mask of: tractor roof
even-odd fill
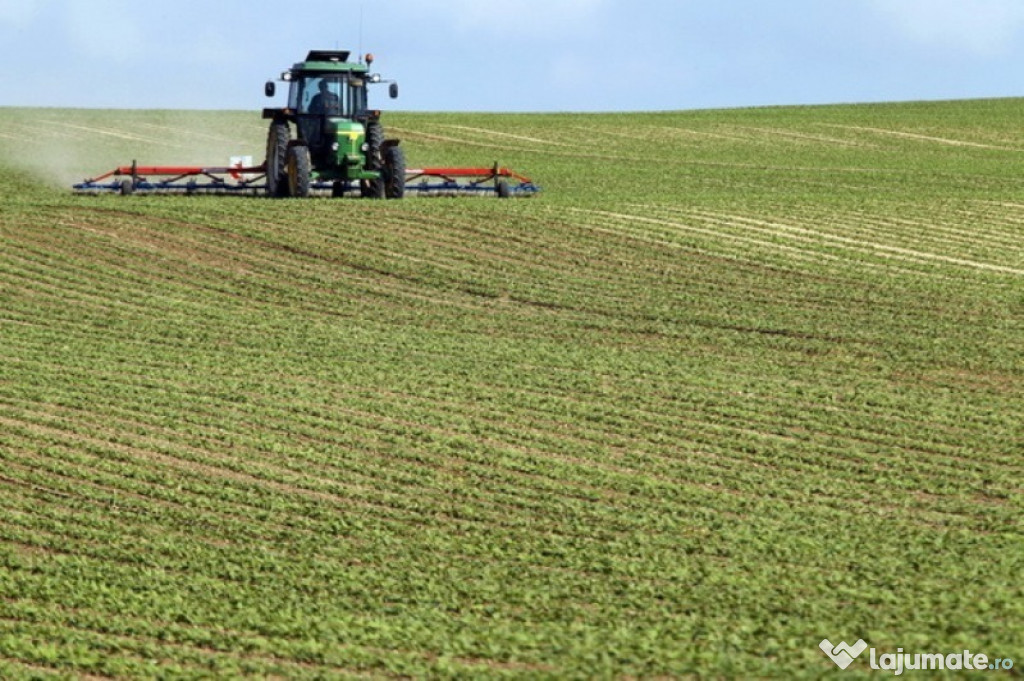
[[[351,53],[348,51],[335,51],[313,50],[308,53],[306,60],[307,62],[320,61],[328,61],[347,62]]]
[[[324,71],[347,72],[364,72],[368,70],[367,64],[348,62],[350,51],[311,50],[307,56],[305,61],[295,64],[293,68],[294,71]]]

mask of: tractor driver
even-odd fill
[[[330,83],[326,78],[322,78],[319,83],[319,94],[313,97],[308,111],[313,114],[340,114],[340,97],[329,89]]]

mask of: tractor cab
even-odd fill
[[[306,73],[291,82],[289,97],[289,108],[301,115],[321,115],[337,117],[356,118],[366,113],[367,105],[367,97],[365,79],[348,74],[326,73]]]

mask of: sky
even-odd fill
[[[0,105],[150,109],[253,109],[282,104],[263,97],[263,84],[303,58],[309,49],[350,49],[355,54],[374,53],[376,71],[400,84],[400,100],[389,101],[384,87],[371,94],[374,107],[410,111],[594,112],[682,110],[760,106],[1024,96],[1024,0],[511,0],[341,0],[266,2],[255,0],[0,0]]]

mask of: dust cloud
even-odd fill
[[[100,175],[116,167],[129,165],[134,161],[147,165],[180,165],[227,166],[232,156],[251,156],[255,163],[261,163],[264,153],[265,126],[258,113],[244,112],[82,110],[45,109],[0,109],[0,164],[25,172],[42,184],[56,188],[68,188],[75,183]]]

